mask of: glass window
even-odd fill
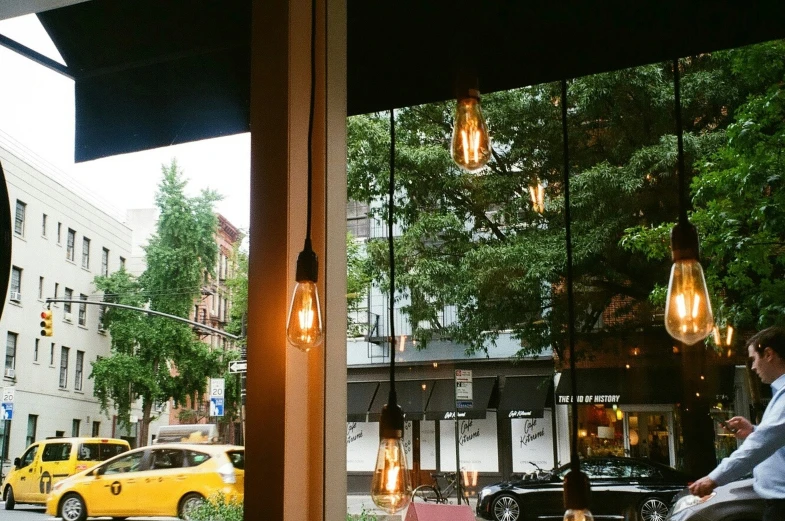
[[[42,236],[45,237],[47,236],[47,214],[43,214],[42,219]]]
[[[28,415],[27,431],[26,438],[26,445],[30,445],[34,442],[36,438],[37,426],[37,421],[38,415],[32,415]]]
[[[155,449],[152,451],[151,466],[151,470],[156,470],[178,468],[183,468],[183,451],[178,449]]]
[[[76,437],[80,436],[80,432],[81,420],[79,419],[73,419],[72,422],[72,432],[71,436]]]
[[[15,359],[18,336],[17,334],[12,332],[7,332],[7,345],[6,350],[5,369],[15,369]]]
[[[75,261],[75,231],[69,228],[67,234],[67,245],[66,258],[71,261]]]
[[[82,390],[83,379],[84,359],[84,351],[77,351],[76,355],[76,359],[75,366],[76,364],[75,373],[75,377],[74,384],[75,390]]]
[[[140,469],[141,462],[145,451],[139,451],[117,459],[108,464],[103,467],[103,474],[115,474],[136,471]]]
[[[368,238],[370,234],[369,204],[355,201],[347,201],[347,228],[354,238]]]
[[[45,462],[50,461],[65,461],[69,459],[71,451],[72,445],[73,444],[65,442],[63,443],[50,443],[46,444],[43,450],[41,460]]]
[[[92,430],[91,435],[95,437],[99,436],[100,434],[100,426],[101,422],[97,421],[94,421],[92,425]]]
[[[78,460],[104,461],[112,457],[119,455],[127,450],[125,446],[115,443],[84,443],[80,445],[77,455]],[[100,422],[93,422],[93,436],[98,436],[97,431],[100,426]]]
[[[40,339],[36,338],[35,340],[34,347],[34,362],[38,362],[39,358],[39,353]]]
[[[187,450],[186,453],[186,458],[189,467],[193,467],[198,466],[210,459],[210,455],[205,453],[191,450]]]
[[[36,446],[31,447],[25,452],[21,458],[21,462],[20,467],[23,468],[31,464],[35,458],[39,448],[39,445],[34,445]]]
[[[105,331],[105,325],[104,321],[106,310],[106,306],[100,306],[98,312],[99,313],[98,318],[98,331],[101,332]]]
[[[64,298],[69,300],[73,298],[73,290],[69,288],[65,288],[65,291]],[[65,302],[64,305],[64,312],[67,313],[71,313],[72,311],[72,303],[70,302]]]
[[[631,471],[631,476],[634,477],[656,478],[661,477],[660,472],[652,466],[647,465],[640,463],[630,463]]]
[[[21,291],[21,283],[22,269],[15,266],[12,268],[10,286],[10,290],[13,294],[13,292],[20,293]],[[11,300],[14,300],[13,295]]]
[[[126,264],[126,260],[124,257],[120,257],[120,269],[123,270],[125,269]]]
[[[26,207],[26,203],[17,200],[16,203],[15,226],[14,230],[15,234],[20,236],[24,236],[24,230]]]
[[[82,267],[85,269],[89,269],[90,253],[90,239],[86,237],[83,237],[82,260]]]
[[[50,359],[49,364],[50,366],[54,366],[55,348],[55,344],[53,341],[50,346]]]
[[[80,326],[86,326],[86,322],[87,320],[86,315],[87,305],[84,303],[79,303],[79,311],[78,322]],[[80,300],[86,301],[88,297],[84,294],[80,294]]]
[[[43,300],[44,286],[44,277],[42,276],[40,277],[39,278],[38,297],[38,298]]]
[[[240,469],[244,469],[244,451],[229,451],[227,455],[235,468]]]
[[[60,375],[59,376],[59,388],[66,388],[67,386],[68,367],[69,349],[68,347],[61,347]]]
[[[594,461],[581,463],[581,469],[592,479],[608,479],[615,478],[630,477],[630,468],[628,464],[620,460],[608,459]]]
[[[61,237],[62,227],[62,223],[58,222],[57,227],[57,244],[61,244]]]
[[[101,275],[108,276],[109,272],[108,266],[109,260],[109,250],[106,248],[102,248],[102,256]]]

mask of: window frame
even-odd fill
[[[84,362],[84,358],[85,352],[77,349],[75,363],[75,368],[74,389],[77,391],[83,391]]]
[[[68,228],[67,234],[66,255],[66,259],[72,262],[75,262],[75,244],[76,234],[75,230]]]
[[[82,269],[89,269],[90,265],[90,248],[91,240],[88,238],[83,236],[82,253]]]
[[[27,204],[17,198],[16,201],[15,217],[14,226],[14,234],[21,237],[25,237],[26,208]]]
[[[70,348],[65,346],[61,346],[60,368],[59,383],[59,389],[67,389],[68,383],[68,371],[70,352]]]
[[[7,335],[6,349],[4,365],[4,369],[15,369],[16,356],[17,352],[19,334],[8,330]]]

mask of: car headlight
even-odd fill
[[[691,508],[704,503],[710,500],[717,495],[714,491],[711,494],[701,497],[690,494],[683,497],[678,500],[675,504],[673,509],[672,516],[686,509]]]

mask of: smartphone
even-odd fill
[[[736,429],[730,426],[728,422],[725,420],[718,420],[718,423],[723,427],[732,433],[736,433]]]

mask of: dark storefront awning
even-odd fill
[[[506,376],[498,408],[500,413],[510,418],[542,418],[548,399],[552,394],[552,375],[539,375],[537,376]]]
[[[699,373],[685,381],[680,367],[593,368],[577,370],[577,394],[579,403],[594,404],[675,404],[683,401],[685,392],[693,393],[697,392],[710,399],[721,401],[734,398],[733,381],[734,369],[732,365],[708,368],[701,379]],[[556,404],[569,404],[571,395],[571,378],[569,370],[564,370],[556,390]]]
[[[379,382],[349,382],[347,385],[347,421],[352,422],[362,422],[367,421],[368,415],[371,409],[371,405],[377,392],[379,386]]]
[[[396,381],[395,386],[398,405],[400,405],[405,415],[406,421],[415,420],[422,420],[423,416],[434,386],[434,380],[405,380],[401,381]],[[379,388],[372,403],[369,418],[370,421],[379,421],[382,408],[388,401],[390,385],[388,381],[384,381],[379,383]]]
[[[462,419],[485,419],[487,409],[495,409],[498,402],[498,382],[496,377],[473,378],[472,384],[473,392],[473,399],[470,407],[463,407],[458,410],[458,416]],[[434,390],[428,403],[425,415],[425,420],[441,420],[454,418],[456,410],[455,391],[455,381],[451,379],[435,380]]]

